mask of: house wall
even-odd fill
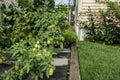
[[[98,9],[106,10],[107,8],[106,4],[102,3],[99,3],[94,0],[79,0],[79,3],[77,3],[81,6],[78,6],[79,12],[79,13],[88,11],[89,6],[90,7],[92,11],[97,12],[100,10]],[[120,2],[120,0],[109,0],[114,2],[117,1],[115,2]],[[105,0],[100,0],[103,2]]]
[[[88,11],[89,7],[90,8],[92,12],[97,12],[101,9],[105,11],[106,9],[107,11],[107,5],[103,3],[98,3],[94,0],[80,0],[80,3],[82,4],[78,4],[82,6],[78,6],[79,11],[78,9],[79,12],[78,12],[80,15],[79,20],[82,21],[80,20],[85,20],[89,17],[87,15]]]
[[[103,3],[99,3],[94,0],[78,0],[78,13],[80,13],[76,16],[78,16],[77,20],[80,21],[87,21],[88,15],[87,16],[88,10],[90,8],[92,12],[98,12],[101,8],[104,12],[105,11],[108,9],[107,5]],[[82,29],[80,25],[76,25],[76,29],[79,40],[84,40],[85,32],[83,28]],[[110,0],[113,1],[119,1],[120,3],[120,0]],[[103,1],[105,0],[100,0]]]

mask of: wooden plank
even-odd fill
[[[75,45],[76,44],[72,45],[71,50],[71,55],[70,68],[70,75],[69,80],[81,80],[80,75],[80,71],[78,62],[78,58],[77,49]]]
[[[52,64],[54,64],[56,66],[67,66],[68,64],[68,59],[66,58],[54,58]]]

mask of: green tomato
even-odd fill
[[[7,58],[6,57],[2,57],[3,61]]]
[[[52,25],[48,26],[48,28],[54,28],[55,26],[56,25]]]
[[[2,58],[1,60],[0,58],[0,64],[4,63],[3,62]]]
[[[24,71],[21,69],[20,71],[19,69],[20,75],[22,75],[24,74]]]
[[[15,70],[18,70],[18,66],[15,65]]]
[[[54,68],[50,68],[49,70],[49,74],[50,76],[53,75],[54,70],[52,69]]]
[[[38,44],[35,44],[35,48],[39,47],[38,46]]]
[[[38,44],[41,42],[37,41],[37,45]]]
[[[36,55],[41,59],[44,60],[45,57],[40,53]]]
[[[50,44],[50,40],[49,41],[48,39],[47,44]]]

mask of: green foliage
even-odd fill
[[[51,9],[53,9],[55,5],[55,1],[53,0],[17,0],[19,6],[21,6],[23,8],[34,7],[38,8],[39,7]]]
[[[56,4],[56,11],[63,12],[65,12],[67,14],[68,13],[67,10],[67,5],[62,5],[58,4],[57,6]],[[67,16],[67,15],[66,14],[66,16]]]
[[[38,80],[38,78],[43,78],[46,76],[49,78],[53,73],[55,69],[55,65],[54,67],[52,63],[53,59],[52,56],[57,54],[54,48],[56,45],[62,47],[63,47],[64,38],[62,32],[67,27],[68,27],[67,21],[65,17],[66,14],[65,13],[57,12],[53,9],[52,11],[53,4],[47,4],[43,2],[47,2],[54,3],[53,0],[44,0],[36,2],[38,0],[25,0],[27,1],[22,0],[18,0],[18,4],[19,6],[17,7],[13,5],[9,6],[9,8],[5,8],[5,6],[2,6],[2,13],[3,11],[2,18],[2,26],[0,26],[0,36],[1,40],[0,42],[2,49],[8,49],[9,51],[10,58],[17,58],[17,59],[11,69],[10,69],[3,74],[3,80],[24,80],[24,75],[29,75],[34,80]],[[1,61],[2,64],[3,62],[3,60],[0,59]],[[8,62],[10,61],[8,57]],[[49,9],[48,7],[47,5],[49,5]],[[8,42],[6,40],[7,38]],[[39,7],[42,6],[44,7]],[[6,37],[5,39],[3,38]]]
[[[103,16],[98,16],[95,14],[92,13],[94,12],[89,11],[89,16],[88,21],[90,22],[82,22],[80,23],[86,26],[84,27],[86,31],[86,39],[91,41],[95,41],[102,40],[104,39],[104,35],[105,29]],[[86,25],[86,23],[87,23],[87,24]]]
[[[76,42],[77,41],[77,37],[73,27],[71,26],[68,27],[68,28],[63,31],[63,36],[65,39],[64,45],[65,43],[65,45],[69,45]]]
[[[106,3],[109,8],[109,9],[114,11],[115,15],[119,20],[120,18],[120,6],[119,1],[117,2],[110,2],[110,1]]]
[[[97,15],[92,15],[94,14],[90,11],[88,12],[90,13],[89,22],[88,24],[85,24],[85,28],[86,30],[87,36],[86,38],[91,41],[103,41],[108,44],[113,44],[120,43],[120,36],[119,38],[120,34],[120,20],[119,16],[120,17],[119,15],[120,11],[119,13],[120,9],[119,11],[119,5],[113,2],[108,2],[108,6],[111,8],[107,10],[109,11],[104,12],[102,11],[101,10],[99,14],[97,13],[95,14]],[[101,16],[97,16],[99,15],[100,15]]]
[[[106,33],[105,40],[108,44],[119,43],[120,43],[120,36],[119,38],[120,34],[120,29],[119,24],[120,22],[118,18],[116,17],[114,12],[112,11],[108,12],[109,14],[106,15],[108,16],[105,16],[106,24],[106,31],[105,35]]]
[[[4,25],[3,27],[1,24],[0,29],[0,48],[5,48],[10,47],[11,43],[11,42],[7,34],[4,33],[5,31]]]
[[[20,41],[19,43],[15,43],[11,48],[11,52],[10,52],[12,56],[12,57],[16,57],[17,59],[17,61],[13,67],[8,72],[7,70],[3,76],[3,79],[5,80],[9,80],[11,79],[16,80],[14,79],[23,80],[23,76],[26,74],[28,74],[32,76],[31,78],[35,79],[37,80],[39,78],[43,78],[44,76],[43,77],[44,73],[49,79],[49,77],[51,74],[49,73],[50,69],[53,69],[54,71],[55,68],[51,63],[53,59],[52,60],[52,55],[55,54],[56,54],[54,50],[55,49],[51,47],[53,46],[49,47],[44,47],[43,49],[42,44],[41,46],[39,41],[36,42],[35,40],[37,39],[31,39],[27,41]],[[37,79],[36,78],[37,76]]]

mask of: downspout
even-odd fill
[[[75,2],[75,30],[76,30],[76,34],[77,34],[78,38],[80,41],[83,41],[84,40],[84,29],[79,27],[79,23],[78,22],[80,20],[79,18],[80,18],[80,16],[79,13],[82,11],[82,2],[83,0],[76,0],[76,2]],[[79,20],[78,19],[79,19]]]
[[[77,25],[77,21],[78,17],[77,19],[78,15],[78,5],[79,3],[78,2],[80,1],[76,0],[75,1],[75,23],[74,27],[78,38],[79,40],[79,26]]]
[[[75,6],[75,24],[76,24],[78,13],[78,0],[75,0],[74,4]]]

